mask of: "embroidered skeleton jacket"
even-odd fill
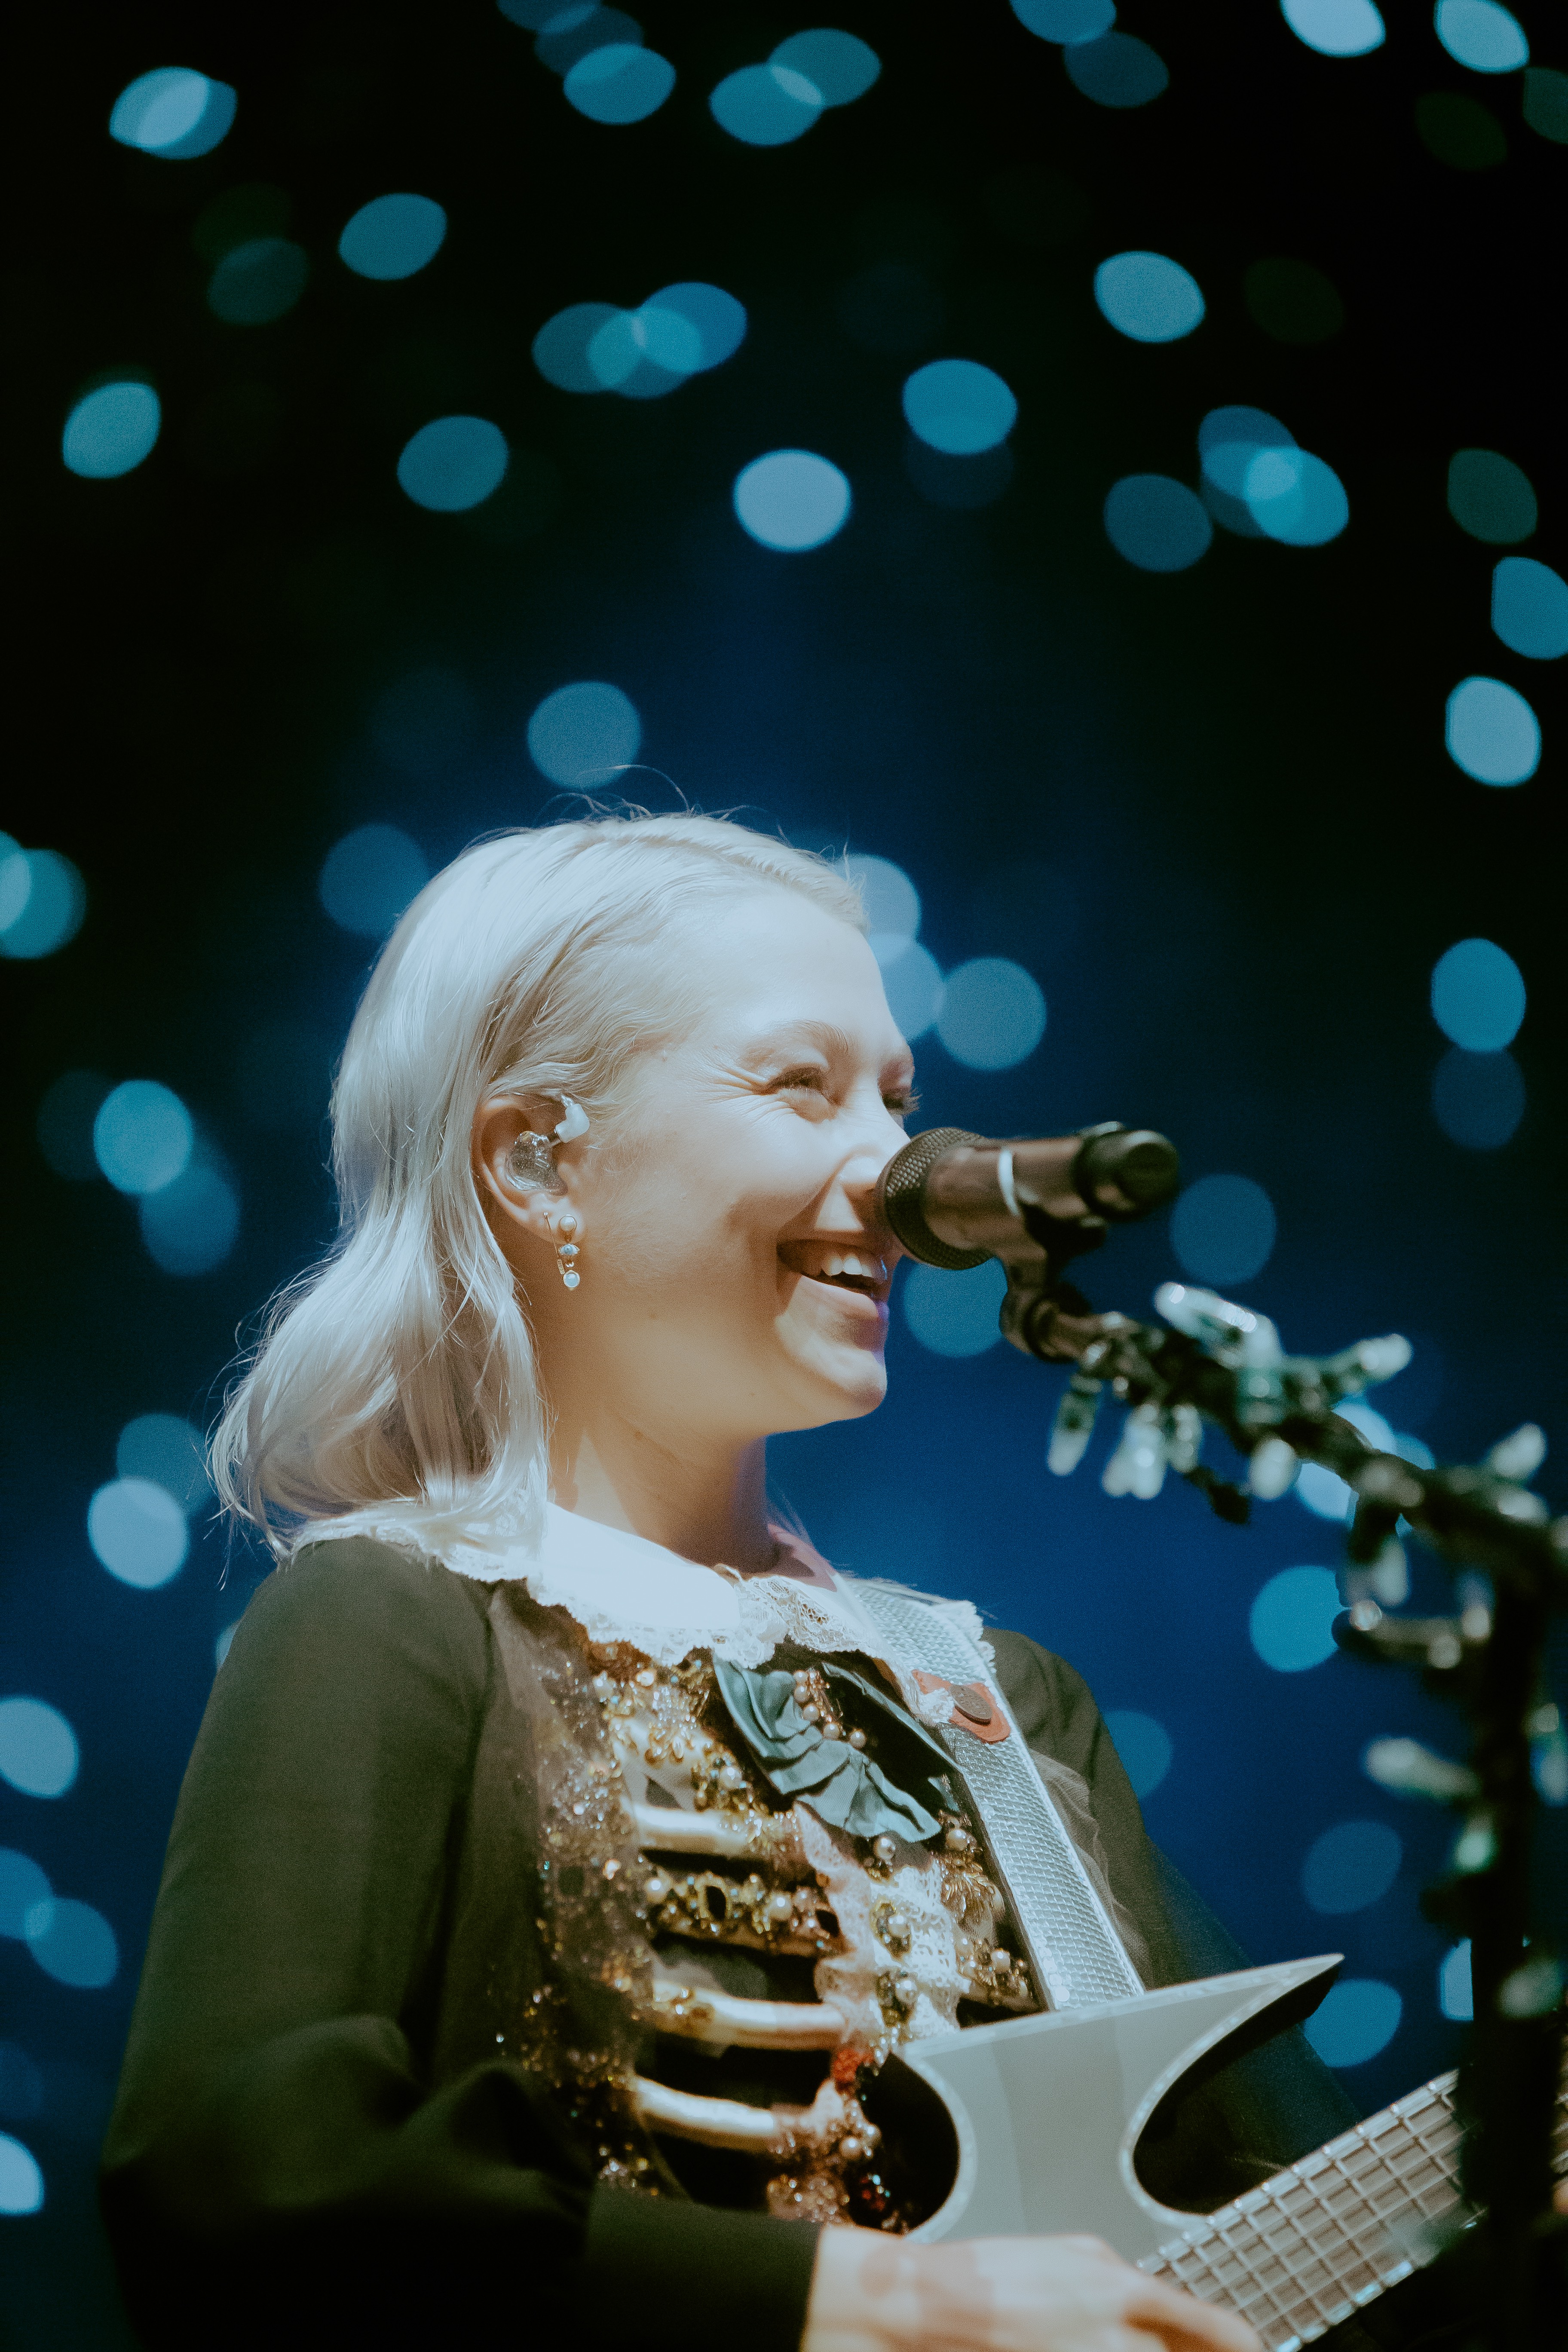
[[[1018,1636],[995,1634],[990,1691],[887,1667],[848,1595],[784,1578],[731,1580],[558,1512],[539,1561],[480,1555],[456,1570],[363,1535],[314,1544],[260,1588],[219,1672],[178,1806],[102,2172],[102,2204],[133,2323],[153,2347],[225,2345],[531,2341],[563,2328],[592,2346],[697,2347],[738,2336],[759,2352],[795,2352],[821,2219],[907,2224],[942,2196],[941,2132],[876,2100],[879,2061],[910,2034],[1035,2006],[1051,1995],[988,1868],[987,1826],[950,1763],[955,1706],[979,1736],[989,1704],[1051,1777],[1088,1881],[1148,1983],[1240,1966],[1243,1958],[1155,1853],[1090,1696],[1069,1666]],[[1348,2105],[1300,2044],[1257,2058],[1191,2102],[1150,2183],[1173,2202],[1215,2204],[1344,2126]]]

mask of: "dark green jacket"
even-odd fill
[[[133,2323],[151,2347],[465,2347],[570,2339],[654,2352],[732,2342],[751,2352],[795,2352],[809,2289],[816,2232],[763,2215],[595,2187],[595,2151],[508,2049],[514,2023],[545,1969],[535,1910],[530,1728],[510,1700],[487,1614],[493,1590],[383,1545],[358,1539],[318,1545],[267,1580],[247,1610],[215,1685],[176,1812],[102,2171],[102,2203]],[[1029,1745],[1061,1759],[1087,1780],[1118,1895],[1138,1924],[1162,1983],[1245,1964],[1242,1957],[1157,1854],[1090,1694],[1070,1666],[1017,1635],[998,1634],[997,1673]],[[1293,2053],[1255,2062],[1196,2101],[1157,2187],[1194,2205],[1216,2202],[1343,2128],[1352,2114],[1331,2079],[1295,2036]]]

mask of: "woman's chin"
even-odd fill
[[[883,1350],[885,1318],[874,1323],[860,1318],[852,1330],[825,1330],[816,1325],[804,1329],[781,1327],[779,1332],[792,1362],[797,1393],[804,1381],[812,1394],[806,1414],[790,1425],[805,1427],[833,1420],[858,1417],[875,1410],[884,1399],[888,1383]]]

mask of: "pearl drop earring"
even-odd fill
[[[574,1214],[567,1213],[559,1220],[559,1229],[562,1238],[557,1246],[557,1255],[564,1288],[574,1290],[580,1286],[581,1276],[576,1262],[579,1256],[579,1249],[574,1238],[578,1229],[578,1222]]]

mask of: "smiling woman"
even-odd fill
[[[841,1578],[767,1507],[766,1437],[867,1414],[883,1399],[892,1241],[877,1192],[912,1104],[911,1072],[849,871],[721,821],[686,816],[581,822],[484,842],[422,888],[384,946],[349,1035],[332,1106],[342,1237],[326,1264],[281,1298],[217,1435],[213,1475],[226,1506],[264,1531],[280,1563],[234,1632],[185,1779],[105,2159],[104,2205],[138,2333],[152,2347],[205,2344],[219,2294],[229,2347],[515,2339],[520,2280],[540,2326],[608,2351],[634,2308],[658,2347],[749,2344],[755,2352],[1058,2352],[1140,2342],[1254,2352],[1252,2331],[1076,2236],[900,2244],[953,2195],[957,2142],[948,2114],[894,2058],[905,2045],[1189,1978],[1206,1958],[1177,1928],[1130,1785],[1087,1690],[1068,1665],[1015,1635],[984,1642],[974,1611]],[[1281,2077],[1209,2101],[1170,2140],[1229,2195],[1348,2120],[1304,2050]]]

